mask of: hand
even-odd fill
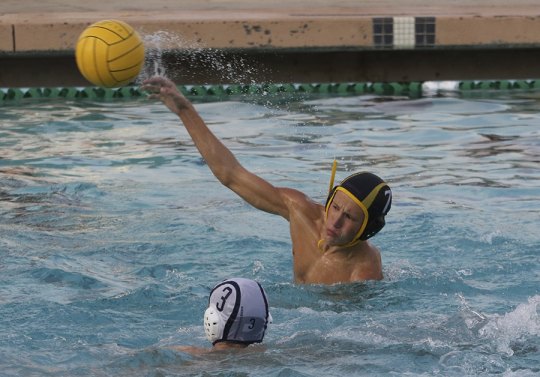
[[[161,101],[174,113],[179,115],[181,111],[191,107],[191,103],[185,97],[178,89],[176,85],[170,80],[164,77],[156,76],[144,81],[141,89],[149,92],[149,99],[157,99]]]

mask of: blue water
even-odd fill
[[[144,99],[108,102],[45,100],[0,104],[0,376],[492,376],[535,376],[540,374],[540,235],[540,95],[520,92],[465,96],[453,93],[415,98],[372,96],[273,97],[233,97],[195,104],[205,119],[245,166],[277,185],[294,187],[323,202],[334,156],[339,160],[337,180],[358,169],[370,170],[389,180],[395,195],[386,228],[372,240],[382,251],[385,280],[333,286],[294,285],[287,222],[251,208],[216,182],[176,118],[161,105]],[[273,320],[263,345],[244,352],[194,356],[171,349],[176,345],[208,346],[202,327],[202,315],[211,286],[232,275],[260,280],[268,293]]]

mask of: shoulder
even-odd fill
[[[286,205],[289,211],[289,215],[301,214],[316,217],[320,216],[322,205],[316,202],[309,197],[304,193],[298,190],[289,188],[278,188],[280,196]]]
[[[289,200],[296,201],[310,201],[311,199],[304,193],[303,192],[296,189],[284,187],[277,187],[278,190],[281,196]]]
[[[381,254],[379,249],[368,241],[364,241],[362,249],[358,255],[358,262],[353,270],[352,279],[355,280],[383,280]]]

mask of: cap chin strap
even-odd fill
[[[359,237],[358,239],[354,239],[350,242],[346,244],[340,245],[337,246],[345,248],[353,246],[359,243],[361,240]]]
[[[329,196],[332,191],[337,168],[337,161],[338,160],[334,159],[332,166],[330,183],[329,184],[329,189],[328,194]]]

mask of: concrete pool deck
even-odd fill
[[[85,83],[78,73],[74,61],[74,46],[79,35],[90,23],[111,18],[124,20],[145,35],[161,32],[181,36],[182,42],[170,37],[169,43],[160,47],[174,51],[165,61],[186,64],[185,52],[196,45],[198,49],[217,49],[230,60],[242,56],[257,66],[266,65],[265,72],[250,80],[292,82],[385,81],[540,78],[540,0],[453,1],[431,0],[355,0],[271,0],[263,2],[251,0],[132,0],[128,2],[97,0],[92,1],[70,0],[3,0],[0,6],[0,87],[39,85],[81,85]],[[180,71],[174,78],[182,83],[216,83],[224,79],[201,63],[198,76],[183,77]]]

